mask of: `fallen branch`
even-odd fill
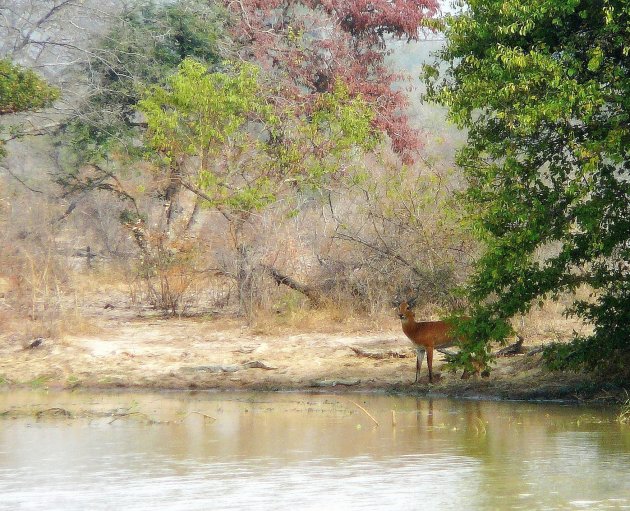
[[[264,362],[258,360],[254,360],[254,361],[247,362],[243,364],[243,368],[248,369],[248,368],[259,369],[270,370],[274,370],[278,369],[277,367],[268,365]]]
[[[306,296],[315,305],[321,304],[321,297],[318,291],[313,287],[300,283],[291,277],[284,274],[272,266],[266,265],[261,265],[261,268],[265,270],[274,280],[278,286],[282,284]]]
[[[514,343],[508,346],[497,351],[496,356],[499,357],[506,357],[513,356],[518,354],[522,354],[524,351],[523,346],[524,338],[521,336],[517,336],[518,340]]]
[[[380,426],[379,422],[362,406],[354,401],[348,399],[348,401],[357,407],[361,410],[375,423],[377,427]]]
[[[138,415],[143,417],[150,423],[155,423],[158,421],[155,421],[149,417],[149,416],[142,412],[126,412],[122,413],[118,413],[114,414],[112,420],[107,424],[111,424],[114,422],[119,419],[126,418],[127,418],[131,416]]]
[[[310,384],[311,387],[334,387],[339,385],[344,386],[351,386],[358,385],[362,381],[357,378],[349,378],[347,379],[341,379],[337,380],[333,379],[317,380],[312,381]]]
[[[363,348],[356,346],[350,346],[350,348],[357,356],[375,359],[402,358],[406,358],[410,356],[407,351],[397,350],[391,350],[377,351],[367,350]]]
[[[71,418],[73,417],[73,414],[69,411],[65,409],[57,407],[52,407],[54,408],[50,408],[43,410],[38,411],[35,415],[38,418],[45,414],[60,415],[62,415]]]
[[[181,423],[186,420],[189,416],[194,414],[202,416],[205,419],[213,421],[213,422],[217,420],[216,418],[198,411],[192,411],[188,413],[180,420],[175,422],[180,423]]]
[[[40,190],[34,188],[30,186],[22,179],[8,168],[6,167],[0,167],[4,170],[12,177],[16,180],[23,186],[31,192],[43,194],[44,192]]]
[[[214,373],[231,373],[246,369],[253,369],[274,370],[279,369],[259,360],[253,360],[242,364],[201,366],[189,367],[182,367],[181,370],[187,372],[197,372],[195,371]]]
[[[228,373],[236,372],[243,368],[242,366],[236,365],[212,365],[208,366],[201,366],[187,367],[183,367],[179,370],[186,372],[196,372],[223,373],[223,372]]]

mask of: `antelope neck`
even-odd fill
[[[407,311],[403,312],[404,316],[401,320],[403,324],[408,324],[413,325],[415,322],[415,318],[414,314],[409,311]]]

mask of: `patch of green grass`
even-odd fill
[[[73,389],[81,386],[82,381],[78,377],[74,375],[69,375],[71,376],[68,376],[65,383],[65,387],[68,388]]]
[[[35,389],[43,389],[47,388],[46,385],[49,380],[51,380],[51,376],[47,375],[42,375],[26,383],[32,388]]]

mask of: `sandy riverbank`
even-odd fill
[[[282,330],[273,334],[262,333],[237,321],[186,318],[182,319],[163,319],[155,317],[140,317],[130,311],[111,310],[91,319],[94,324],[90,334],[67,335],[60,339],[44,339],[39,346],[28,348],[29,339],[14,333],[0,335],[0,383],[6,387],[185,389],[248,390],[295,390],[339,392],[372,391],[502,399],[613,400],[621,391],[605,387],[586,375],[550,373],[542,367],[540,354],[529,354],[537,345],[526,340],[524,354],[499,359],[490,377],[464,380],[455,374],[444,372],[434,384],[428,384],[425,362],[420,383],[415,384],[415,353],[394,322],[387,328],[376,331],[337,331],[333,332]],[[439,373],[443,360],[439,353],[433,366]]]

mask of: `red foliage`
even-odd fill
[[[283,92],[278,101],[287,101],[306,109],[313,104],[317,94],[330,91],[336,80],[343,80],[354,95],[361,94],[376,111],[375,126],[389,135],[393,148],[405,162],[410,162],[420,146],[419,133],[410,126],[404,111],[408,100],[402,91],[392,89],[393,82],[401,78],[385,67],[386,39],[390,37],[416,39],[423,20],[434,16],[439,8],[436,0],[223,0],[224,4],[235,16],[236,22],[232,29],[233,37],[242,44],[242,57],[257,62],[272,72]]]

